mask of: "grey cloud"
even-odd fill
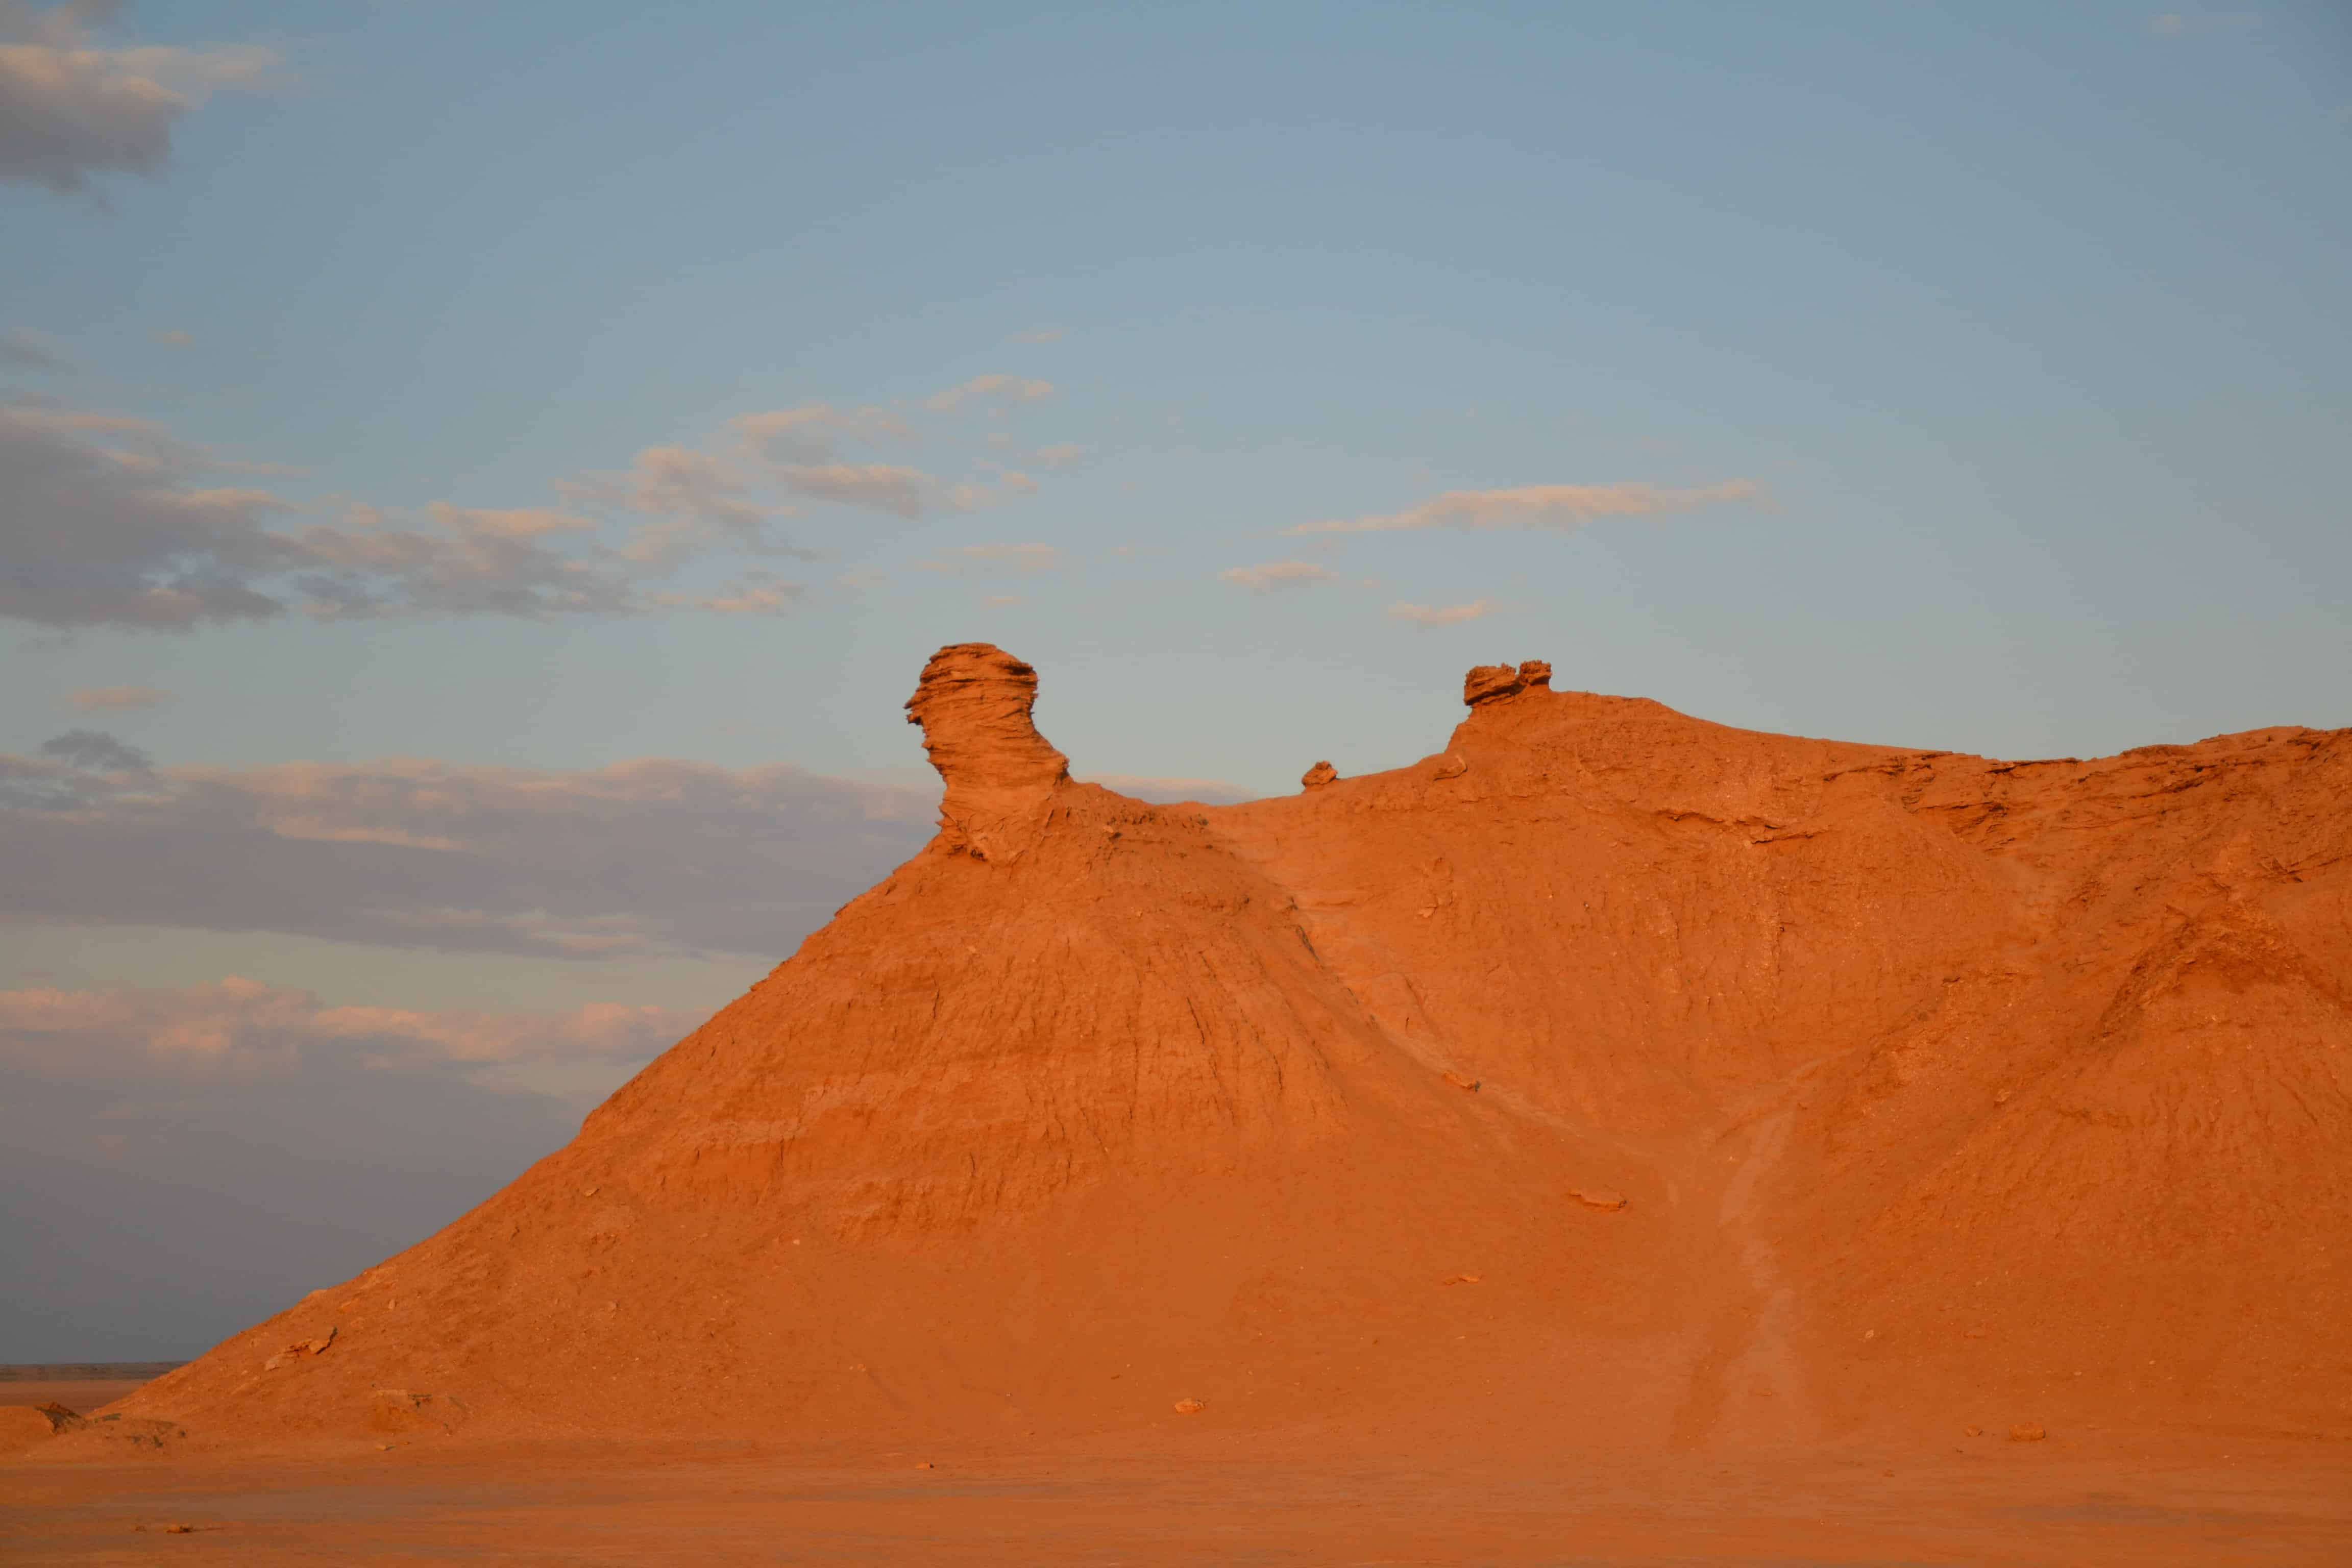
[[[102,731],[78,729],[62,733],[43,743],[38,749],[41,756],[57,758],[75,768],[101,772],[145,773],[152,771],[152,759],[148,753]]]
[[[82,188],[93,174],[152,174],[167,160],[174,124],[216,91],[258,89],[280,80],[283,62],[273,50],[247,46],[103,47],[92,34],[121,12],[115,0],[76,0],[44,10],[17,0],[0,0],[0,178],[21,180],[64,193]]]
[[[43,342],[26,332],[0,332],[0,365],[36,370],[55,370],[64,368],[63,359],[46,346]]]
[[[776,537],[774,521],[816,501],[916,521],[932,510],[981,509],[1037,488],[1026,474],[1003,472],[996,487],[950,482],[902,463],[782,460],[793,454],[824,454],[843,441],[912,440],[913,430],[888,410],[814,404],[730,420],[720,450],[675,445],[643,448],[628,470],[562,479],[554,489],[591,515],[547,508],[489,509],[431,502],[416,519],[352,504],[333,521],[249,479],[283,470],[226,459],[142,418],[76,408],[24,395],[0,410],[0,616],[56,627],[108,626],[175,632],[299,615],[322,620],[398,616],[614,615],[661,607],[771,613],[793,607],[801,587],[765,578],[745,592],[685,593],[652,588],[687,562],[717,552],[749,558],[831,559],[831,552]]]
[[[278,931],[433,951],[566,957],[730,953],[778,957],[928,838],[936,789],[832,777],[781,763],[740,770],[656,759],[573,772],[474,767],[425,761],[104,773],[59,755],[0,756],[0,921],[159,925],[232,931]],[[115,755],[77,742],[73,756],[89,761]]]
[[[592,523],[554,512],[434,507],[431,532],[395,526],[381,512],[357,508],[343,525],[273,526],[299,510],[268,490],[212,482],[250,466],[228,463],[137,418],[22,402],[0,405],[0,489],[12,501],[0,514],[0,615],[53,626],[105,626],[183,632],[207,624],[269,619],[297,610],[322,619],[396,615],[610,613],[632,607],[629,565],[594,542]]]
[[[0,991],[0,1254],[10,1260],[8,1310],[0,1328],[0,1360],[31,1361],[184,1356],[430,1234],[571,1136],[585,1106],[699,1020],[669,1009],[604,1005],[558,1015],[495,1015],[325,1006],[307,993],[232,978],[216,984],[153,992]],[[565,1092],[535,1092],[515,1082],[516,1063],[566,1064]]]

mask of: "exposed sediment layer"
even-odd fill
[[[1642,700],[1555,689],[1540,661],[1474,669],[1447,747],[1412,764],[1236,806],[1153,805],[1077,782],[1030,720],[1035,672],[984,643],[942,648],[908,707],[945,783],[939,837],[591,1116],[578,1139],[437,1236],[160,1378],[124,1408],[215,1444],[363,1440],[375,1428],[450,1433],[1102,1428],[1168,1419],[1261,1426],[1486,1419],[1531,1440],[1697,1446],[1799,1441],[1871,1423],[2157,1422],[2352,1434],[2352,734],[2275,728],[2090,761],[2013,762],[1735,731]]]

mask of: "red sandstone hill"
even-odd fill
[[[1804,1440],[1870,1424],[2149,1422],[2352,1435],[2352,731],[2271,729],[2097,760],[2021,763],[1734,731],[1643,700],[1551,690],[1542,664],[1475,670],[1448,748],[1409,766],[1236,806],[1151,805],[1077,782],[1030,722],[1034,673],[987,644],[937,654],[908,706],[947,785],[939,836],[761,983],[612,1096],[571,1143],[437,1236],[240,1335],[118,1408],[218,1444],[546,1433],[1049,1433],[1171,1422],[1407,1432],[1454,1418],[1621,1445]]]

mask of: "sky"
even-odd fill
[[[1190,5],[212,3],[0,3],[0,1362],[180,1357],[433,1231],[570,1135],[585,1109],[924,842],[939,791],[899,708],[936,646],[993,640],[1040,668],[1039,725],[1086,775],[1160,799],[1280,793],[1319,758],[1356,773],[1441,749],[1470,664],[1549,658],[1558,687],[1643,696],[1735,726],[2016,757],[2088,755],[2275,724],[2351,725],[2352,13],[2330,0],[2179,13],[2126,4]]]

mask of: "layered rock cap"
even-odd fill
[[[1528,660],[1515,666],[1507,664],[1475,667],[1465,674],[1463,699],[1465,705],[1474,709],[1486,702],[1514,696],[1529,689],[1549,688],[1552,673],[1550,663],[1543,660]]]
[[[965,643],[943,647],[924,665],[915,694],[905,704],[908,722],[922,726],[926,752],[945,784],[940,823],[944,847],[966,850],[982,859],[1010,860],[1032,843],[1053,793],[1070,783],[1066,757],[1040,735],[1031,717],[1038,684],[1034,668],[989,643]]]

